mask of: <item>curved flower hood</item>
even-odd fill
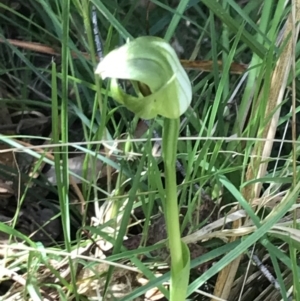
[[[157,37],[145,36],[147,37],[140,37],[110,52],[99,64],[96,69],[95,73],[100,75],[103,79],[107,78],[111,78],[111,92],[114,99],[125,106],[140,117],[146,119],[150,119],[158,115],[173,119],[178,117],[185,112],[190,104],[192,97],[192,89],[190,81],[177,56],[171,45],[162,39]],[[119,79],[129,80],[136,84],[138,96],[133,96],[125,93],[119,86],[117,80]]]

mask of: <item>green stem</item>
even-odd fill
[[[171,264],[172,274],[181,272],[184,266],[182,251],[180,228],[179,219],[179,214],[177,198],[176,169],[176,154],[180,119],[169,119],[165,118],[164,122],[162,147],[165,170],[165,188],[166,192],[165,209],[165,214],[171,259]]]

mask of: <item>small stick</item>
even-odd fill
[[[98,28],[97,15],[96,8],[94,4],[92,7],[92,20],[94,36],[94,40],[96,45],[96,51],[100,62],[104,57],[103,49],[102,45],[100,33]]]
[[[268,280],[274,287],[276,290],[280,291],[280,286],[277,280],[266,267],[258,257],[257,255],[253,254],[252,259],[253,263],[254,262],[261,272]],[[293,299],[292,295],[288,297],[288,301],[292,301]]]
[[[257,255],[253,254],[252,258],[253,262],[254,262],[261,272],[275,288],[275,289],[280,290],[280,286],[278,282],[275,278],[262,262],[258,257]]]

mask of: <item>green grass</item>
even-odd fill
[[[6,153],[1,150],[11,148],[37,160],[31,170],[37,170],[43,162],[55,167],[57,183],[47,201],[58,208],[62,224],[62,234],[57,244],[47,247],[14,229],[20,214],[15,214],[13,223],[0,225],[1,232],[26,242],[25,246],[12,244],[3,253],[0,261],[6,272],[0,276],[0,301],[16,295],[23,300],[41,300],[48,292],[56,300],[88,300],[88,293],[98,296],[107,290],[108,295],[115,281],[131,283],[118,298],[122,300],[137,300],[151,288],[156,287],[168,298],[169,269],[162,270],[163,263],[148,253],[157,246],[145,246],[152,220],[164,207],[164,172],[161,156],[152,154],[154,131],[162,135],[163,119],[158,117],[151,121],[149,129],[138,139],[134,139],[141,126],[137,118],[125,108],[111,99],[108,80],[102,81],[94,72],[98,62],[92,25],[92,5],[95,5],[105,54],[131,39],[149,34],[161,37],[173,43],[175,39],[183,48],[180,58],[186,59],[211,61],[211,71],[187,70],[193,89],[193,99],[190,107],[181,119],[177,156],[185,171],[185,176],[177,174],[178,204],[187,211],[183,224],[189,224],[192,213],[202,204],[201,193],[209,196],[220,208],[220,218],[242,209],[246,217],[238,227],[229,223],[212,231],[208,240],[202,238],[199,242],[207,252],[190,262],[192,267],[206,261],[215,262],[199,275],[192,270],[187,296],[192,300],[204,300],[198,290],[205,283],[209,285],[208,293],[213,295],[215,287],[221,280],[215,277],[229,263],[241,258],[233,283],[227,278],[223,279],[230,290],[228,295],[218,296],[226,300],[248,300],[288,300],[287,292],[291,290],[295,301],[299,299],[299,222],[295,207],[299,193],[297,123],[298,102],[299,44],[296,39],[294,50],[289,34],[282,35],[282,27],[288,22],[292,8],[283,1],[240,1],[224,0],[182,1],[151,0],[155,7],[147,12],[147,8],[140,5],[140,1],[82,0],[56,1],[30,0],[26,2],[16,1],[2,1],[0,5],[0,110],[9,112],[8,116],[14,123],[16,112],[36,111],[52,118],[47,134],[19,133],[15,131],[2,135],[0,114],[0,179],[4,179],[10,167],[2,160]],[[247,255],[253,251],[265,262],[281,287],[278,291],[263,277],[247,282],[258,269]],[[53,48],[58,54],[54,56],[11,44],[8,39],[39,43]],[[124,236],[139,232],[143,235],[142,244],[137,250],[126,250],[123,246]],[[79,154],[85,154],[82,177],[70,172],[69,158]],[[113,252],[102,262],[99,257],[100,249],[94,245],[100,238],[114,244]],[[20,174],[29,176],[29,170],[16,163],[13,189],[17,192]],[[29,187],[10,199],[26,200],[30,189],[29,184],[39,185],[37,180],[31,177],[24,182]],[[248,64],[247,74],[230,74],[231,62]],[[9,286],[9,290],[4,292],[4,280],[11,279],[20,283],[14,273],[26,280],[20,287]],[[37,139],[40,150],[21,145],[25,139],[31,143]],[[279,196],[279,206],[262,204],[266,198],[274,199]],[[77,187],[68,177],[73,174],[80,183]],[[145,277],[149,282],[142,287],[137,280]],[[295,71],[289,68],[289,57],[293,60]],[[194,231],[201,230],[200,222],[193,225]],[[285,225],[283,218],[290,215],[290,223]],[[222,60],[222,71],[218,68],[217,60]],[[289,28],[296,32],[296,25],[292,22]],[[103,163],[100,175],[96,164]],[[52,151],[53,157],[45,156],[46,151]],[[252,201],[257,201],[258,207],[251,206]],[[130,86],[121,83],[130,92]],[[23,208],[20,201],[17,212]],[[251,287],[253,294],[248,296]]]

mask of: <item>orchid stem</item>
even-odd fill
[[[180,230],[179,217],[179,213],[177,197],[176,168],[177,140],[178,142],[179,126],[180,122],[179,118],[175,119],[171,119],[165,118],[164,122],[162,147],[165,170],[165,189],[166,193],[165,206],[165,214],[171,259],[171,266],[172,274],[179,272],[183,269],[184,265],[182,253],[181,235]]]

